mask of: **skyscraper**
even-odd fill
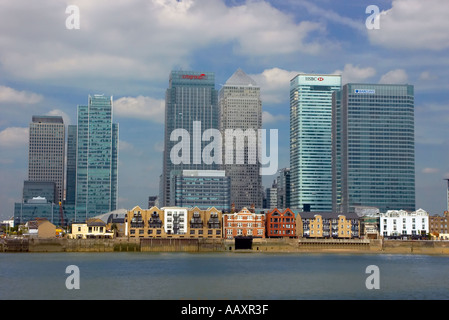
[[[66,176],[66,199],[65,204],[71,205],[75,205],[76,193],[76,167],[77,137],[77,125],[68,125],[67,142],[67,153]]]
[[[61,116],[33,116],[29,129],[29,161],[28,180],[36,182],[55,182],[56,188],[54,203],[64,200],[64,176],[65,142],[65,128],[63,120]]]
[[[236,134],[233,142],[231,142],[233,159],[230,162],[226,161],[226,156],[229,156],[229,151],[226,145],[230,142],[226,140],[223,146],[223,168],[231,180],[231,200],[237,210],[253,205],[258,208],[262,208],[263,197],[262,178],[260,172],[260,164],[258,156],[259,150],[258,138],[257,134],[262,125],[262,102],[260,96],[260,88],[255,81],[239,68],[226,82],[219,92],[220,122],[220,131],[223,137],[227,137],[226,130],[240,131],[243,135]],[[236,140],[240,138],[245,139],[245,133],[250,133],[255,135],[256,141],[252,142],[248,137],[241,148]],[[239,163],[237,156],[238,152],[243,152],[243,163]]]
[[[103,95],[88,96],[88,106],[78,106],[78,114],[77,137],[76,151],[77,155],[76,164],[76,199],[75,203],[76,213],[75,220],[81,221],[94,216],[111,211],[116,209],[117,205],[118,172],[117,168],[118,160],[118,124],[113,123],[113,117],[112,106],[113,102],[112,97],[107,97]]]
[[[318,212],[330,211],[332,207],[332,142],[331,138],[332,124],[332,92],[341,89],[341,76],[337,75],[299,74],[290,81],[290,168],[291,190],[291,207],[295,209]]]
[[[170,205],[170,176],[172,170],[213,170],[217,169],[219,164],[208,164],[203,161],[201,152],[209,142],[202,141],[202,135],[205,130],[212,129],[218,130],[218,114],[217,91],[215,88],[215,74],[210,72],[180,71],[171,71],[169,81],[169,88],[166,90],[165,125],[163,163],[163,170],[160,181],[160,206],[166,206]],[[180,143],[183,143],[182,156],[187,158],[187,160],[179,163],[173,158],[174,147]],[[186,134],[180,137],[177,133]]]
[[[351,83],[343,86],[342,91],[334,93],[333,102],[333,148],[334,160],[333,165],[334,179],[334,209],[343,212],[353,211],[354,207],[361,206],[377,207],[382,212],[389,210],[415,210],[415,160],[414,137],[414,87],[410,85],[380,84],[365,84]]]

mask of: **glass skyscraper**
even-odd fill
[[[226,176],[224,171],[220,170],[185,170],[181,171],[172,171],[171,188],[171,205],[183,207],[197,207],[204,210],[213,207],[224,212],[229,212],[231,207],[230,198],[230,178]]]
[[[33,116],[29,129],[29,162],[28,181],[50,182],[54,182],[56,186],[56,192],[53,201],[58,204],[59,201],[63,201],[64,197],[64,179],[65,145],[65,126],[61,116]]]
[[[410,85],[380,84],[366,84],[350,83],[343,86],[342,90],[334,94],[333,101],[333,135],[334,209],[343,212],[353,211],[356,206],[377,207],[382,212],[389,210],[415,210],[415,160],[414,137],[414,87]]]
[[[164,139],[163,170],[160,181],[160,193],[159,197],[161,206],[166,206],[170,205],[170,178],[172,170],[213,170],[217,169],[219,164],[208,164],[203,161],[202,154],[203,148],[211,142],[209,141],[202,141],[202,135],[206,129],[214,129],[218,130],[218,114],[217,91],[215,88],[215,74],[211,72],[181,71],[171,71],[169,81],[169,86],[166,91],[165,108],[165,130]],[[183,149],[181,151],[189,154],[182,154],[188,158],[187,162],[176,163],[172,157],[173,148],[181,142],[188,143],[189,150]],[[171,135],[180,131],[186,133],[185,140],[177,136],[173,137]]]
[[[323,212],[332,211],[332,92],[341,89],[341,76],[337,75],[299,74],[290,81],[290,150],[291,208],[306,211]]]
[[[83,221],[88,218],[111,211],[116,209],[117,205],[118,171],[118,124],[113,123],[113,98],[102,95],[88,96],[88,106],[78,106],[78,117],[76,151],[77,156],[76,163],[76,182],[75,219],[78,221]]]

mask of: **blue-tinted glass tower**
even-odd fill
[[[356,206],[378,207],[382,213],[388,210],[415,210],[415,153],[414,130],[414,87],[410,85],[380,84],[364,84],[350,83],[343,86],[342,91],[334,93],[333,102],[333,148],[334,196],[334,209],[343,212],[353,211]]]
[[[78,118],[76,151],[77,155],[76,164],[76,180],[75,221],[83,221],[88,218],[111,211],[116,209],[117,205],[118,172],[118,124],[113,123],[113,114],[112,110],[113,102],[112,97],[108,97],[103,95],[94,95],[88,97],[88,106],[78,106]]]
[[[336,75],[299,74],[290,81],[290,169],[291,195],[290,202],[291,208],[305,211],[324,212],[332,210],[332,92],[341,89],[341,76]]]

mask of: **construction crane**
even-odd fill
[[[59,204],[59,208],[60,218],[61,227],[65,226],[64,225],[64,219],[63,212],[62,203],[60,200]]]

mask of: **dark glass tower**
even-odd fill
[[[215,88],[215,74],[210,72],[182,71],[171,71],[169,81],[169,86],[166,91],[165,124],[163,164],[163,170],[160,182],[160,206],[166,206],[170,205],[170,175],[172,170],[214,170],[219,168],[219,164],[208,164],[203,161],[201,152],[211,141],[202,141],[202,133],[208,129],[214,129],[218,130],[218,115],[217,92]],[[171,155],[172,150],[180,141],[178,137],[171,138],[174,131],[178,129],[184,130],[189,136],[182,142],[189,142],[189,148],[183,150],[183,152],[188,152],[188,162],[176,163]],[[195,132],[199,132],[199,136],[195,136]]]
[[[343,212],[353,211],[356,206],[378,207],[382,213],[388,210],[415,210],[415,150],[414,127],[414,87],[410,85],[378,84],[363,84],[351,83],[343,86],[342,90],[333,95],[333,191],[334,209]]]

